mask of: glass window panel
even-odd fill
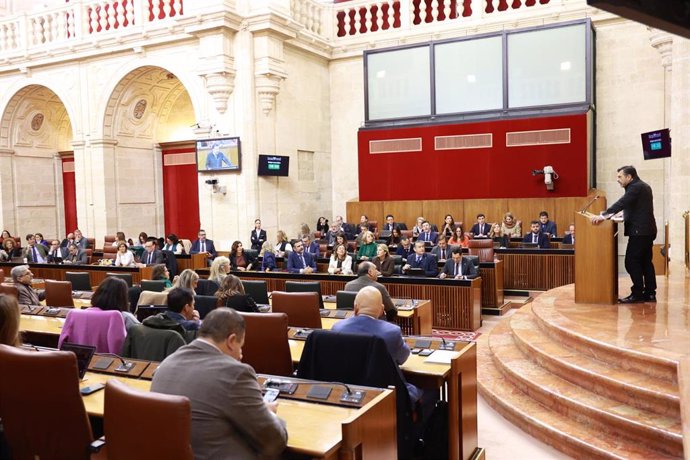
[[[510,108],[582,102],[586,101],[586,24],[579,24],[565,27],[512,34],[508,35],[508,87]]]
[[[502,36],[498,36],[472,40],[442,44],[435,46],[436,90],[436,112],[440,114],[502,109],[503,105],[502,50]]]
[[[431,98],[430,79],[430,67],[429,46],[425,46],[367,55],[368,83],[368,116],[370,120],[408,117],[430,115],[430,102]]]

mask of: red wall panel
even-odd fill
[[[178,237],[192,240],[196,239],[200,225],[198,187],[198,176],[196,163],[188,164],[176,164],[165,166],[165,155],[195,152],[195,147],[188,148],[166,149],[162,150],[163,158],[163,183],[165,226],[165,234],[175,233]]]
[[[398,200],[423,200],[487,198],[521,198],[586,196],[589,188],[588,155],[588,114],[522,119],[498,120],[458,124],[420,126],[390,129],[359,130],[358,137],[359,201]],[[570,128],[570,143],[564,144],[506,147],[506,136],[508,132],[557,129]],[[433,137],[493,133],[492,148],[435,151]],[[369,142],[374,140],[422,138],[422,152],[369,154]],[[541,168],[551,164],[560,177],[555,183],[555,191],[546,191],[543,175],[533,176],[530,171]]]
[[[77,217],[76,196],[76,190],[74,166],[74,158],[63,158],[62,161],[63,171],[62,175],[63,187],[63,200],[65,212],[65,229],[67,233],[71,232],[78,227]],[[66,168],[68,172],[65,171]]]

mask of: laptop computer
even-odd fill
[[[407,275],[410,276],[426,276],[424,269],[420,268],[409,268],[407,271]]]
[[[521,242],[520,244],[520,248],[527,249],[535,249],[539,247],[538,244],[538,243],[525,242]]]
[[[60,348],[61,351],[71,351],[76,355],[79,375],[79,379],[83,380],[85,374],[89,364],[96,350],[96,347],[64,342],[63,343]]]

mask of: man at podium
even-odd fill
[[[656,286],[655,271],[652,262],[652,256],[653,242],[656,237],[657,229],[653,209],[653,195],[651,187],[640,179],[635,168],[631,166],[623,166],[617,170],[617,181],[625,190],[624,195],[600,215],[592,218],[592,223],[596,225],[623,210],[624,215],[624,235],[628,237],[625,259],[625,267],[633,282],[631,295],[618,300],[621,303],[633,303],[656,302]]]

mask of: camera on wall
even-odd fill
[[[218,184],[218,179],[207,179],[205,182],[206,184],[215,186],[216,185]]]
[[[532,170],[532,175],[535,176],[539,174],[544,174],[544,182],[548,191],[554,191],[554,180],[557,180],[559,177],[555,171],[552,166],[547,165],[541,170]]]

